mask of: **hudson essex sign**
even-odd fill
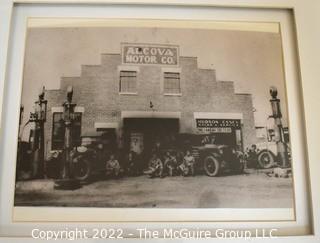
[[[238,130],[241,126],[241,124],[240,120],[236,119],[196,119],[197,128],[198,127],[202,128],[207,127],[231,127],[238,128]]]
[[[135,44],[124,43],[122,46],[122,64],[129,64],[152,65],[161,65],[178,66],[178,56],[179,51],[178,46],[168,45],[162,45],[140,44]]]
[[[241,127],[241,123],[240,120],[234,119],[196,119],[196,124],[197,128],[200,133],[230,133],[232,132],[232,128],[238,129]]]

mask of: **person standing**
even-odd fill
[[[128,154],[127,159],[127,171],[128,175],[135,176],[139,175],[139,165],[137,160],[137,156],[135,152],[134,151],[130,151]]]

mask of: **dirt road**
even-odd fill
[[[145,207],[149,208],[153,207],[164,208],[170,207],[179,208],[258,208],[272,208],[293,207],[293,199],[292,178],[279,178],[269,177],[264,173],[255,171],[241,175],[235,175],[216,177],[209,177],[202,175],[198,175],[194,177],[180,177],[182,176],[150,179],[144,176],[98,181],[87,185],[83,185],[80,189],[72,191],[58,191],[53,189],[54,185],[54,180],[38,180],[18,182],[16,186],[15,201],[15,206],[63,206],[106,207]]]

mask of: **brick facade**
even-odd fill
[[[48,117],[45,127],[46,148],[48,153],[51,148],[52,124],[52,107],[60,107],[66,98],[66,90],[68,85],[72,85],[74,90],[73,100],[79,107],[83,107],[84,111],[82,117],[82,132],[94,129],[94,122],[111,122],[119,124],[119,133],[121,133],[122,120],[121,115],[121,111],[151,111],[149,106],[151,100],[154,107],[154,112],[181,112],[180,127],[180,132],[185,133],[195,133],[195,125],[194,112],[229,113],[241,113],[243,117],[242,124],[242,138],[244,147],[256,142],[256,138],[253,111],[252,98],[250,94],[236,94],[234,91],[234,83],[229,81],[217,81],[216,78],[215,70],[198,68],[196,57],[180,57],[180,61],[178,69],[180,73],[181,95],[165,95],[161,92],[163,79],[163,71],[166,67],[151,65],[141,65],[137,66],[137,94],[119,94],[119,68],[124,68],[121,62],[121,54],[101,54],[101,65],[83,65],[81,69],[81,73],[80,77],[63,77],[61,80],[61,88],[58,90],[46,90],[46,97],[48,100]]]

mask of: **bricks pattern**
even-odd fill
[[[49,152],[51,147],[52,119],[51,108],[61,106],[66,98],[66,90],[68,85],[72,85],[74,90],[73,100],[78,106],[82,106],[85,110],[82,117],[82,132],[93,130],[95,122],[117,122],[121,125],[121,111],[151,111],[149,105],[151,100],[155,111],[180,111],[182,115],[180,122],[180,131],[184,133],[189,132],[195,132],[195,123],[193,115],[194,112],[242,113],[244,118],[242,131],[244,147],[256,142],[253,112],[252,98],[250,94],[236,94],[234,91],[234,83],[229,81],[217,81],[215,70],[211,69],[199,69],[197,63],[197,57],[180,57],[181,79],[181,96],[166,96],[161,93],[162,71],[161,66],[143,65],[139,66],[137,87],[138,95],[125,95],[119,94],[119,73],[118,68],[121,64],[121,54],[101,54],[101,65],[82,65],[81,77],[61,77],[60,90],[46,90],[46,97],[48,100],[48,119],[45,125],[45,135],[47,152]]]

